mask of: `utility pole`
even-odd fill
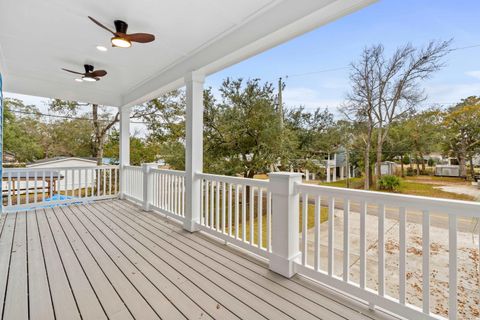
[[[280,120],[280,125],[283,130],[283,101],[282,92],[285,84],[284,83],[282,80],[282,77],[280,77],[278,81],[278,93],[277,104],[278,102],[277,110],[279,114]]]

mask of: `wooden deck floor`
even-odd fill
[[[319,319],[389,319],[384,313],[370,311],[364,306],[333,292],[299,276],[287,279],[269,271],[265,263],[237,251],[202,234],[185,232],[174,222],[152,213],[144,213],[127,201],[109,200],[88,204],[7,214],[0,217],[0,319],[29,319],[195,319]]]

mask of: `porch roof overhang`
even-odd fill
[[[85,0],[81,1],[51,0],[40,1],[32,0],[5,0],[0,2],[0,70],[4,79],[4,91],[15,93],[101,104],[111,106],[126,107],[141,103],[184,85],[184,76],[191,71],[198,71],[206,75],[211,74],[373,3],[377,0],[206,0],[202,1],[172,0],[155,1],[149,0]],[[109,42],[111,35],[88,20],[89,14],[112,28],[114,19],[120,19],[129,23],[129,32],[147,32],[155,34],[156,41],[149,44],[135,44],[129,49],[111,48]],[[60,70],[64,68],[82,71],[84,63],[93,64],[96,69],[105,69],[109,74],[101,81],[94,83],[79,83],[74,81],[75,76]],[[108,52],[101,52],[96,49],[97,44],[108,48]]]

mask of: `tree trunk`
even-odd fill
[[[417,176],[421,175],[420,174],[420,167],[419,158],[417,154],[416,156],[416,168]]]
[[[346,187],[349,188],[350,188],[350,171],[349,165],[350,167],[349,160],[349,153],[347,149],[346,154],[346,171],[347,169],[346,176]]]
[[[98,116],[98,105],[96,104],[92,104],[92,119],[94,130],[94,135],[93,156],[98,159],[97,160],[97,165],[101,165],[102,163],[103,151],[103,139],[99,121]]]
[[[401,159],[401,174],[402,178],[405,177],[404,170],[404,157],[402,154]]]
[[[422,168],[422,170],[424,173],[425,175],[425,161],[423,155],[423,153],[421,152],[418,154],[420,155],[420,159]]]
[[[370,172],[370,142],[368,141],[365,149],[364,162],[365,179],[364,180],[364,188],[365,190],[369,190],[370,186],[370,181],[371,177]]]
[[[381,170],[382,155],[383,143],[382,134],[383,131],[379,129],[377,135],[377,140],[376,159],[376,170],[375,177],[376,187],[378,190],[379,186],[379,181],[382,175]]]
[[[473,160],[473,156],[471,156],[469,157],[470,173],[470,174],[473,182],[475,179],[475,172]]]
[[[460,177],[464,177],[464,179],[467,175],[466,164],[466,158],[464,153],[459,153],[458,155],[459,165]]]
[[[365,190],[369,190],[372,183],[372,179],[370,161],[370,154],[371,144],[373,127],[369,126],[367,134],[367,139],[365,148],[364,163],[365,178],[364,181],[364,188]]]

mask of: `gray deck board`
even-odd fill
[[[176,222],[151,212],[145,212],[127,201],[108,200],[89,204],[65,206],[25,212],[11,213],[0,216],[0,319],[135,319],[382,319],[392,319],[384,313],[370,310],[364,305],[300,276],[288,279],[269,271],[266,263],[200,233],[187,233]]]

